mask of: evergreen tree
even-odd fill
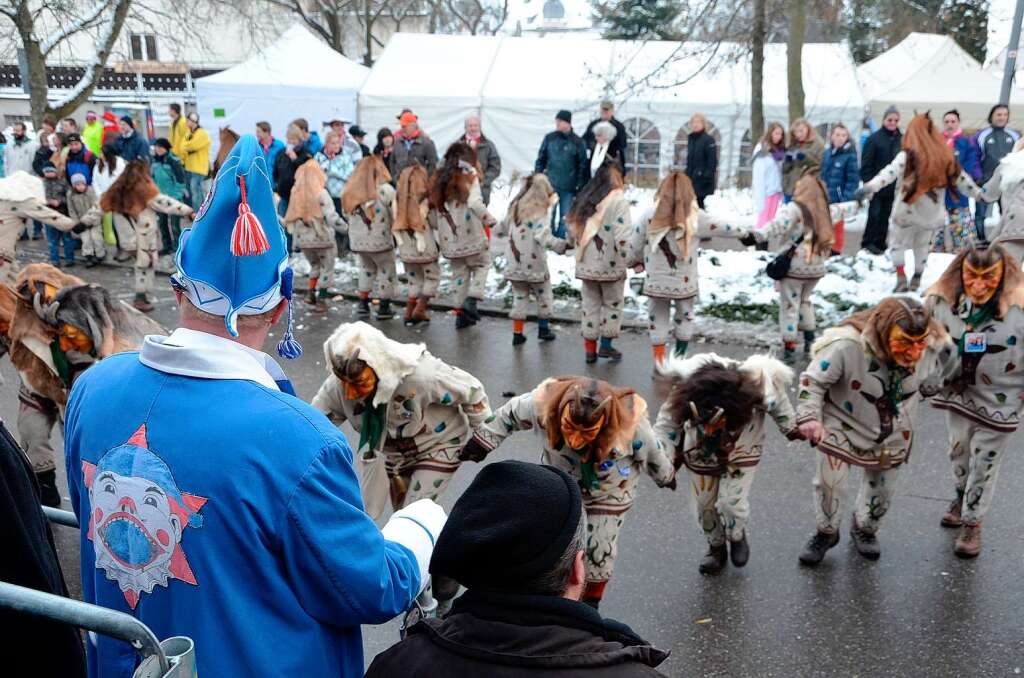
[[[682,7],[679,2],[670,0],[631,0],[624,2],[594,2],[593,6],[598,20],[603,27],[603,37],[610,39],[649,40],[677,40],[681,39],[677,24],[680,16]]]

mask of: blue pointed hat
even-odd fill
[[[287,265],[288,255],[284,233],[277,219],[270,176],[263,153],[255,136],[246,134],[238,140],[218,172],[191,228],[182,232],[177,253],[174,282],[198,309],[223,317],[228,333],[237,337],[237,316],[261,314],[272,310],[282,298],[290,300],[292,293],[292,271]],[[289,302],[288,327],[277,351],[284,357],[298,357],[302,350],[292,336],[292,310]]]

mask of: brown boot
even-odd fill
[[[154,309],[154,307],[149,301],[145,293],[137,293],[133,301],[134,308],[142,312],[148,313]]]
[[[981,539],[981,523],[975,525],[963,524],[960,529],[960,532],[956,540],[954,550],[955,555],[961,558],[969,559],[977,557],[980,553],[982,544]]]
[[[317,293],[315,287],[309,289],[305,301],[307,304],[315,306],[317,303]]]
[[[962,526],[962,519],[961,515],[962,507],[962,498],[959,496],[951,502],[945,514],[940,521],[941,526],[951,528],[958,528]]]
[[[428,304],[431,297],[425,296],[420,296],[417,300],[413,313],[412,319],[414,323],[430,323],[430,316],[428,310]]]
[[[408,325],[413,324],[413,316],[414,310],[417,304],[417,300],[414,298],[409,298],[406,303],[403,318],[403,322]]]

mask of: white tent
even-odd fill
[[[888,105],[896,105],[905,119],[915,112],[931,111],[932,117],[937,120],[947,110],[955,108],[960,112],[963,126],[969,129],[975,129],[985,126],[987,115],[992,105],[999,100],[1001,82],[997,74],[987,71],[949,36],[919,33],[912,33],[895,46],[858,68],[858,76],[872,116],[879,121]],[[1024,91],[1016,86],[1011,94],[1011,103],[1024,105]]]
[[[313,129],[318,129],[322,123],[336,118],[356,122],[358,92],[369,74],[369,69],[346,58],[329,47],[301,25],[293,25],[268,47],[258,52],[245,62],[224,71],[196,80],[197,104],[202,123],[209,129],[216,145],[217,139],[216,128],[229,126],[238,133],[253,133],[256,122],[263,120],[270,122],[276,136],[283,139],[287,123],[298,116],[306,118]]]
[[[395,125],[395,115],[405,106],[419,113],[423,127],[435,140],[439,153],[462,132],[462,120],[468,113],[480,113],[485,134],[495,142],[502,157],[504,173],[531,171],[542,136],[553,128],[554,114],[563,107],[572,110],[577,131],[581,134],[604,97],[617,102],[617,116],[639,140],[628,163],[646,165],[652,175],[663,174],[675,164],[677,134],[684,139],[691,114],[703,111],[722,138],[721,183],[736,175],[743,152],[749,153],[749,102],[750,98],[749,61],[726,56],[740,51],[727,44],[609,41],[584,37],[545,38],[485,37],[395,34],[389,43],[360,94],[360,118],[368,125]],[[848,50],[841,44],[809,44],[804,47],[804,82],[808,117],[816,123],[845,122],[856,126],[863,116],[863,101]],[[772,44],[766,47],[765,113],[768,120],[787,120],[788,102],[786,83],[770,74],[785,72],[785,46]]]

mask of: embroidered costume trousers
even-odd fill
[[[440,279],[440,269],[439,264],[435,261],[426,263],[403,263],[407,281],[407,297],[413,299],[422,296],[431,297],[436,296]]]
[[[395,292],[396,266],[395,256],[392,250],[371,253],[365,252],[359,252],[360,269],[358,280],[358,292],[369,293],[373,292],[377,299],[393,299]]]
[[[651,297],[649,301],[649,331],[652,345],[664,345],[673,340],[689,342],[692,338],[694,329],[694,304],[696,297],[692,297],[684,299],[674,299]]]
[[[623,297],[625,279],[605,282],[599,281],[582,280],[582,334],[585,339],[595,340],[599,338],[615,338],[619,336],[622,322]]]
[[[750,513],[749,494],[757,467],[736,468],[730,466],[722,476],[703,475],[692,472],[688,473],[693,500],[693,507],[697,521],[710,545],[721,546],[726,541],[739,541],[745,535]]]
[[[488,269],[490,264],[490,257],[487,251],[481,253],[464,257],[453,258],[449,260],[452,268],[452,277],[454,300],[457,306],[461,306],[468,296],[480,300],[484,299]]]
[[[587,534],[584,563],[587,583],[607,582],[612,576],[618,551],[618,537],[624,522],[625,513],[607,514],[592,512],[584,503],[587,510]]]
[[[398,510],[420,499],[428,498],[436,501],[440,499],[461,462],[458,457],[462,445],[432,450],[429,454],[410,457],[396,451],[385,451],[385,466],[389,483],[371,488],[362,486],[363,492],[388,492],[393,510]],[[367,507],[382,506],[386,504],[384,496],[364,496],[364,503]],[[370,514],[372,519],[377,520],[382,516]]]
[[[895,226],[890,231],[891,240],[890,255],[894,266],[905,266],[905,253],[908,249],[913,252],[915,267],[913,271],[907,271],[908,275],[923,273],[934,235],[934,230],[928,227],[910,226],[905,227]]]
[[[30,462],[36,474],[56,469],[53,448],[51,444],[51,433],[58,420],[58,409],[56,403],[47,398],[33,394],[22,387],[19,391],[19,408],[17,420],[17,427],[19,442]]]
[[[550,279],[540,283],[534,283],[519,281],[510,281],[513,293],[513,305],[509,317],[514,320],[524,320],[528,317],[530,297],[531,294],[536,297],[538,310],[537,317],[541,319],[550,318],[553,304],[553,294]]]
[[[780,281],[780,305],[779,315],[780,333],[784,342],[794,342],[798,340],[798,333],[802,331],[812,331],[816,329],[816,323],[814,309],[811,299],[811,295],[819,279],[805,279],[786,277]]]
[[[83,256],[93,256],[102,259],[106,257],[106,246],[103,235],[102,225],[98,225],[87,229],[81,233],[82,247],[81,251]]]
[[[336,246],[332,246],[317,248],[303,248],[302,252],[309,263],[311,268],[309,275],[310,280],[316,280],[316,290],[326,290],[330,288],[334,278],[334,268],[336,256]]]
[[[947,412],[947,426],[950,443],[950,451],[956,495],[962,502],[962,519],[965,524],[975,525],[981,523],[991,506],[1000,467],[1010,440],[1015,433],[996,431],[982,426],[952,412]]]
[[[835,457],[819,452],[817,456],[817,468],[813,483],[814,489],[817,530],[831,534],[837,533],[840,527],[844,501],[846,497],[851,465]],[[895,490],[899,466],[885,470],[864,468],[859,492],[855,501],[854,512],[859,527],[866,532],[876,533],[882,518],[888,510]]]
[[[135,293],[149,294],[152,290],[156,271],[156,267],[159,259],[158,251],[139,248],[136,252],[136,259],[133,267],[134,275]]]

